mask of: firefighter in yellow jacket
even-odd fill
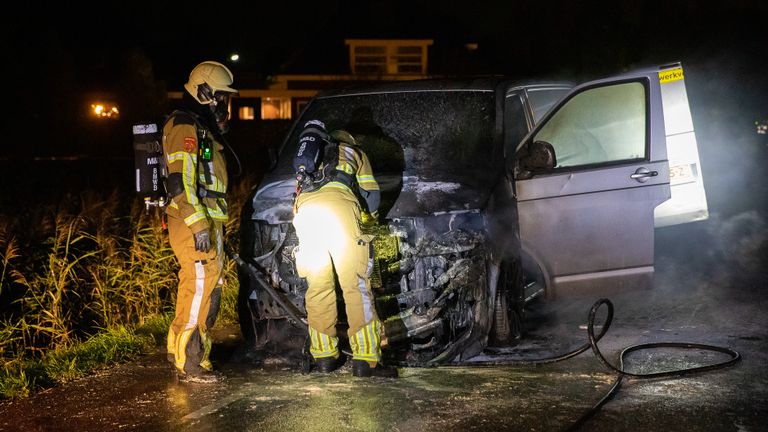
[[[380,197],[380,192],[367,157],[351,135],[345,131],[326,132],[324,124],[317,119],[306,123],[299,139],[299,148],[294,159],[298,185],[293,224],[299,240],[295,256],[298,274],[307,280],[306,305],[309,327],[310,349],[317,372],[330,373],[341,364],[336,330],[337,316],[334,269],[343,294],[349,327],[348,333],[352,354],[352,372],[354,376],[367,377],[374,376],[397,377],[397,369],[382,366],[380,346],[382,326],[376,312],[369,278],[373,264],[371,237],[361,232],[361,209],[376,218]]]
[[[168,333],[167,343],[168,355],[181,378],[210,375],[212,365],[209,359],[212,341],[209,331],[215,321],[220,302],[223,264],[223,226],[228,217],[225,198],[228,180],[221,136],[227,131],[230,96],[237,91],[230,87],[234,75],[219,62],[205,61],[193,69],[185,86],[181,109],[173,112],[169,117],[163,129],[163,145],[168,171],[166,187],[170,201],[166,210],[170,243],[180,266],[175,316]]]

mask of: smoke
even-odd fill
[[[714,213],[705,221],[664,228],[656,230],[655,281],[654,285],[658,295],[677,295],[687,298],[694,297],[702,300],[709,299],[713,301],[726,298],[741,297],[756,289],[763,289],[768,280],[768,224],[766,214],[756,210],[750,210],[730,216]]]
[[[754,63],[735,52],[699,60],[695,59],[683,63],[686,76],[686,85],[699,148],[705,186],[711,211],[727,216],[753,210],[765,213],[768,209],[768,145],[765,135],[756,134],[755,121],[768,115],[768,81],[759,63]]]
[[[732,272],[747,272],[751,273],[759,272],[765,268],[768,251],[768,225],[764,216],[753,210],[742,213],[721,221],[719,217],[715,216],[707,228],[713,240],[713,247],[710,251],[710,256],[730,268]]]
[[[744,284],[736,281],[753,283],[765,279],[765,268],[768,263],[768,156],[768,139],[756,132],[755,121],[768,115],[768,82],[758,60],[745,57],[743,52],[734,50],[715,55],[700,53],[691,58],[682,59],[687,89],[698,145],[710,216],[706,221],[656,230],[656,258],[657,276],[661,276],[657,287],[679,289],[681,285],[697,286],[724,293],[742,288]]]

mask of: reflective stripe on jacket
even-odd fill
[[[214,139],[211,133],[203,128],[198,135],[198,125],[193,121],[175,120],[181,116],[188,117],[188,114],[178,114],[166,123],[163,132],[163,146],[168,169],[168,176],[180,177],[183,190],[169,192],[171,200],[166,212],[170,216],[184,220],[185,224],[195,233],[208,228],[210,224],[208,218],[224,222],[228,220],[226,200],[221,195],[226,194],[228,179],[222,145]],[[210,139],[211,160],[204,161],[200,154],[200,139]],[[212,192],[220,197],[200,197],[200,189]]]

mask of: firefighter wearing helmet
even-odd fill
[[[299,138],[299,149],[294,159],[294,167],[297,173],[297,193],[293,223],[299,242],[295,255],[297,271],[307,281],[306,306],[309,327],[310,353],[313,357],[316,371],[327,374],[341,365],[336,327],[337,321],[337,307],[335,289],[337,279],[343,294],[347,317],[349,342],[352,350],[352,374],[359,377],[397,377],[397,370],[381,364],[381,344],[382,324],[377,315],[371,289],[370,278],[373,263],[372,236],[363,234],[361,228],[362,211],[376,217],[380,199],[379,187],[373,175],[369,160],[352,135],[342,129],[327,134],[322,120],[307,121]]]
[[[168,360],[173,363],[180,378],[195,377],[212,377],[213,368],[209,356],[213,343],[208,330],[214,325],[220,302],[223,264],[223,225],[228,219],[226,196],[228,177],[223,150],[224,135],[228,130],[230,96],[238,91],[232,88],[233,76],[230,70],[222,64],[214,61],[206,61],[197,65],[190,73],[180,108],[170,115],[163,128],[163,149],[168,172],[166,187],[170,201],[166,209],[170,244],[180,266],[175,316],[168,333],[167,344]]]

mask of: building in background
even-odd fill
[[[297,117],[312,97],[320,91],[379,81],[386,81],[423,79],[428,77],[428,49],[434,42],[430,39],[346,39],[344,43],[348,46],[349,60],[349,72],[345,74],[284,74],[271,76],[265,88],[249,88],[247,82],[242,86],[236,86],[239,91],[238,97],[232,99],[232,110],[233,122],[265,121],[274,120],[290,120]],[[168,92],[171,100],[181,100],[182,91]]]

